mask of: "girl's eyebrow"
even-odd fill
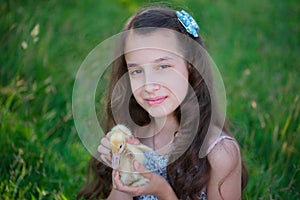
[[[166,56],[164,57],[158,58],[156,59],[152,62],[150,63],[157,63],[168,60],[173,60],[173,58],[171,57]],[[127,63],[127,66],[128,68],[133,67],[139,66],[139,64],[133,63]]]
[[[127,63],[127,67],[130,68],[130,67],[134,67],[138,66],[138,64],[132,63]]]
[[[164,56],[166,57],[159,58],[154,60],[154,63],[156,63],[167,60],[173,60],[173,58],[172,57]]]

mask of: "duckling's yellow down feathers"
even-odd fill
[[[143,151],[154,151],[146,145],[141,144],[135,145],[137,144],[129,144],[126,140],[130,137],[132,137],[132,133],[126,126],[118,124],[111,129],[110,138],[110,143],[112,151],[112,165],[113,169],[118,170],[120,175],[121,180],[124,185],[133,186],[139,186],[144,184],[150,181],[134,170],[133,165],[133,161],[135,160],[144,165],[145,157]]]

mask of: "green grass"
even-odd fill
[[[72,89],[76,73],[81,63],[90,51],[103,40],[119,32],[126,19],[148,1],[115,0],[111,1],[46,1],[5,1],[0,3],[0,148],[1,152],[0,173],[0,199],[74,199],[79,188],[84,182],[87,163],[90,156],[80,141],[73,122],[71,105]],[[168,3],[177,7],[182,6],[192,13],[201,26],[201,33],[205,39],[210,53],[220,70],[226,87],[228,106],[227,114],[232,130],[239,141],[250,172],[250,180],[244,194],[244,199],[300,199],[300,141],[298,137],[300,130],[300,86],[297,81],[300,76],[300,29],[300,4],[296,1],[263,0],[241,1],[198,1],[194,0],[184,1],[175,0]],[[36,36],[32,31],[37,24],[40,32]]]

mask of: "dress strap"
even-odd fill
[[[235,141],[235,139],[231,137],[226,135],[223,135],[218,138],[211,144],[207,150],[207,154],[209,154],[216,145],[220,142],[225,139],[227,139]]]

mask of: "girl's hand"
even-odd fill
[[[149,179],[148,183],[144,185],[136,187],[123,185],[123,184],[120,179],[119,172],[115,170],[114,169],[112,175],[113,181],[113,185],[114,189],[130,194],[132,197],[141,195],[146,194],[151,194],[156,196],[160,199],[177,199],[177,198],[174,192],[169,184],[163,177],[148,170],[141,164],[136,161],[134,161],[133,166],[134,164],[134,169],[147,179]]]
[[[97,149],[100,154],[100,159],[108,165],[111,166],[111,160],[112,154],[111,154],[110,137],[111,133],[109,132],[101,139],[100,144]]]

